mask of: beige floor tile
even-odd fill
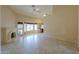
[[[50,38],[46,35],[42,34],[36,34],[32,35],[26,36],[27,35],[19,37],[18,37],[16,41],[8,44],[6,45],[2,45],[1,47],[1,51],[2,53],[11,54],[68,54],[79,53],[79,51],[74,45],[73,47],[73,43],[61,41],[54,38]]]

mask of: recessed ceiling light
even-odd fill
[[[46,17],[48,15],[44,14],[43,16]]]
[[[37,11],[39,11],[38,7],[36,10]]]

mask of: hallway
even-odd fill
[[[51,53],[56,54],[65,54],[63,53],[67,54],[65,53],[70,54],[75,53],[79,53],[79,51],[75,46],[74,44],[69,42],[70,43],[62,41],[61,41],[54,38],[48,37],[50,36],[45,35],[45,33],[39,33],[41,34],[37,34],[26,36],[27,35],[20,37],[18,37],[16,41],[12,43],[5,45],[3,45],[1,49],[2,51],[1,50],[2,53],[15,54],[53,54]]]

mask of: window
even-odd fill
[[[44,28],[44,25],[41,25],[41,28]]]
[[[34,23],[26,23],[18,22],[17,25],[18,32],[16,32],[20,35],[28,31],[34,31],[38,30],[38,24]]]
[[[27,24],[27,31],[33,31],[33,24]]]
[[[18,27],[18,34],[23,34],[23,24],[18,24],[17,29]]]
[[[37,24],[34,24],[34,30],[37,30]]]
[[[28,31],[27,30],[27,25],[28,24],[24,23],[24,32]]]

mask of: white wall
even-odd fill
[[[79,46],[79,5],[78,7],[78,48]]]
[[[50,36],[51,36],[61,40],[67,41],[75,43],[77,43],[77,6],[53,6],[52,15],[53,16],[50,16],[46,17],[45,22],[45,27],[46,31],[44,31],[50,34]]]
[[[1,42],[1,5],[0,7],[0,44]]]
[[[14,13],[7,7],[9,6],[2,6],[2,12],[1,10],[2,14],[2,27],[15,27],[15,18]]]
[[[1,5],[0,7],[0,54],[1,52]]]
[[[2,6],[1,12],[2,12],[2,20],[1,21],[3,22],[1,23],[1,28],[5,28],[6,29],[6,36],[8,38],[4,39],[4,40],[6,40],[6,41],[9,40],[9,32],[15,32],[16,31],[16,23],[15,23],[16,18],[15,15],[12,10],[9,9],[8,6]],[[5,33],[3,32],[2,33],[4,33],[3,35],[4,35]],[[3,36],[4,37],[4,36]],[[3,39],[2,39],[3,40]],[[6,39],[7,39],[7,40]]]

